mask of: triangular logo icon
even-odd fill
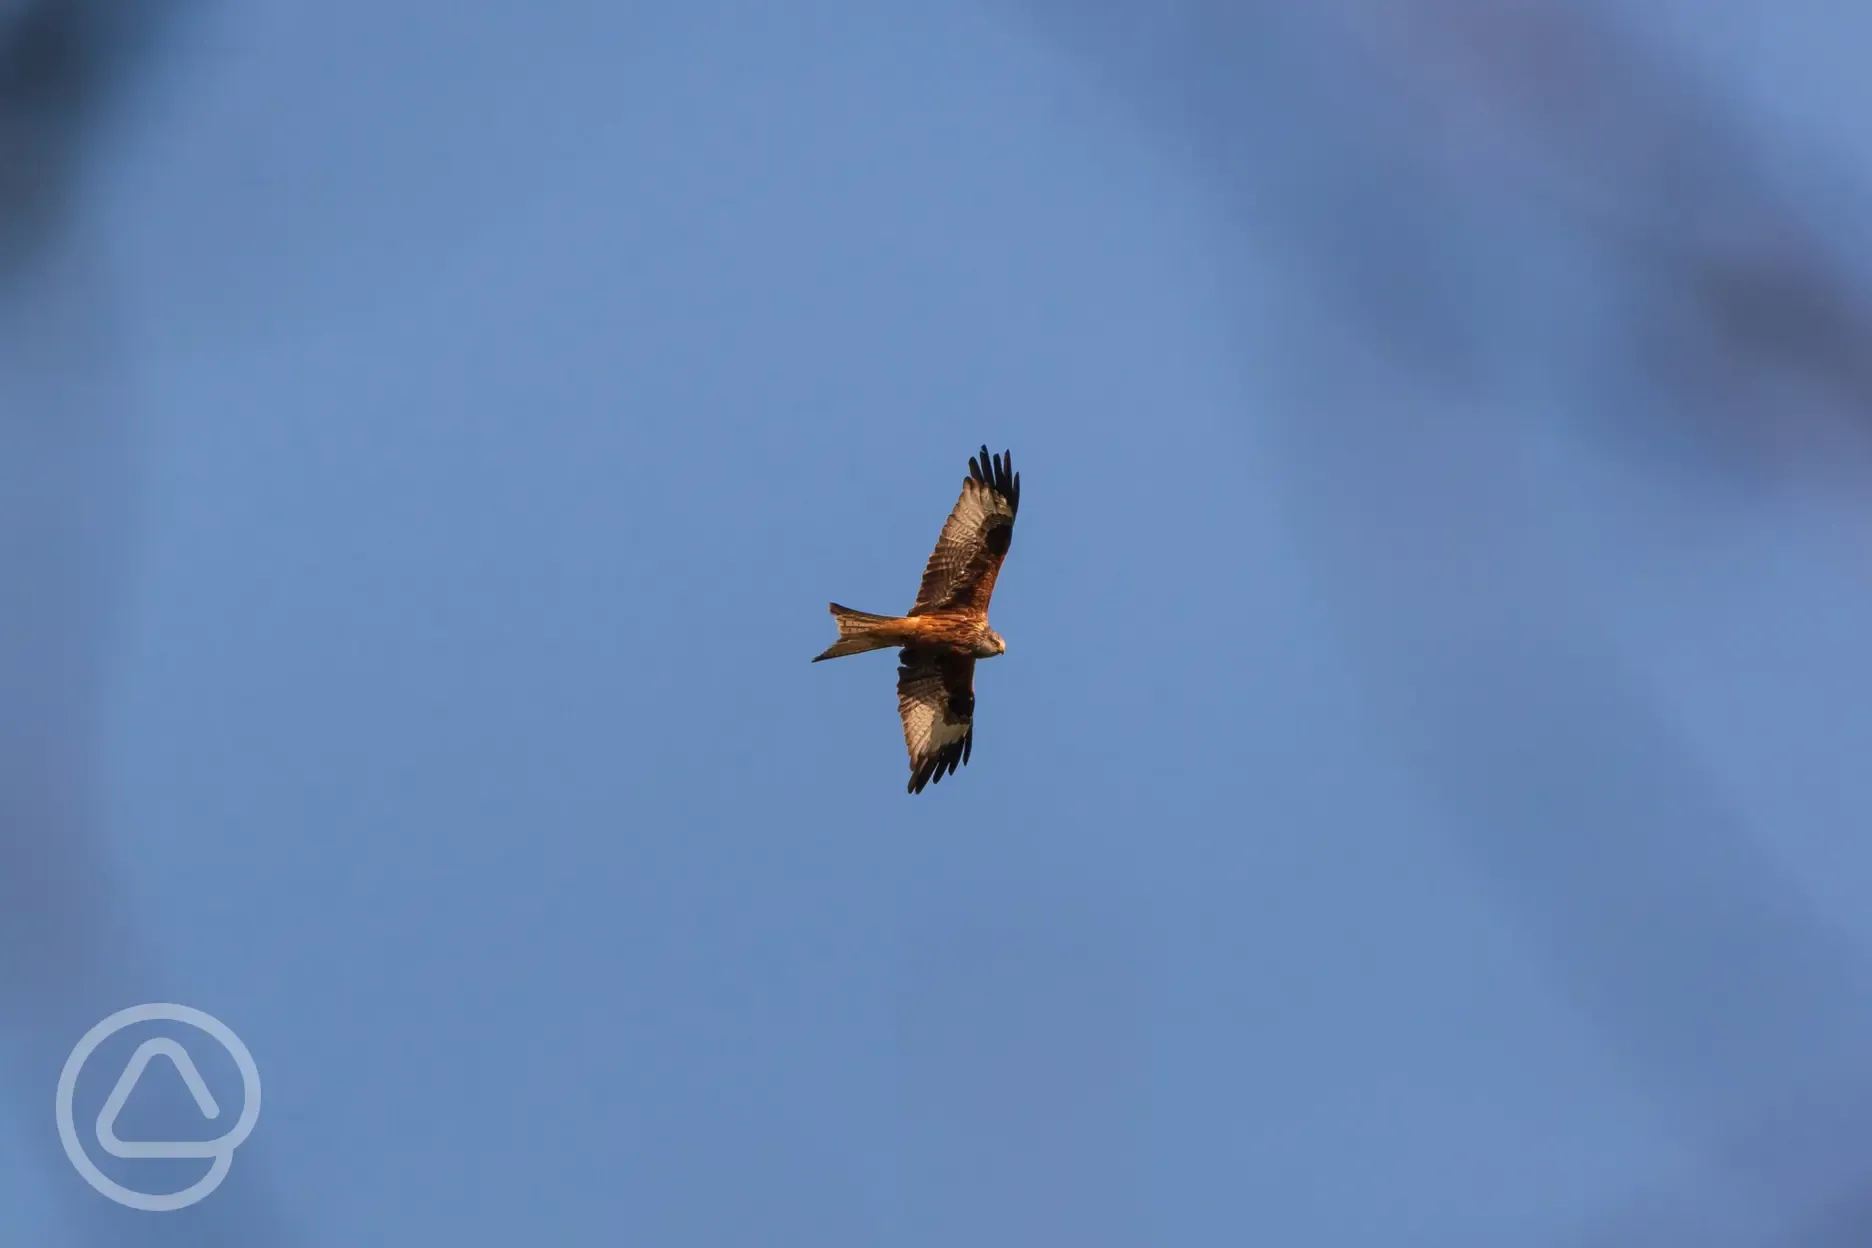
[[[156,1038],[144,1042],[135,1052],[100,1111],[97,1123],[98,1140],[105,1151],[118,1158],[165,1158],[210,1157],[216,1154],[218,1142],[128,1142],[120,1140],[115,1131],[116,1121],[151,1061],[160,1056],[168,1059],[182,1079],[204,1117],[212,1121],[220,1116],[220,1109],[188,1053],[178,1042],[167,1038]]]

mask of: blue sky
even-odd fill
[[[1049,11],[854,3],[504,6],[255,1],[192,10],[101,144],[69,250],[127,422],[119,574],[102,643],[88,800],[132,952],[23,1051],[52,1055],[43,1093],[0,1138],[7,1243],[558,1244],[1544,1244],[1662,1190],[1734,1225],[1709,1142],[1782,1092],[1785,1054],[1850,1064],[1863,1016],[1865,635],[1872,615],[1857,532],[1801,497],[1736,503],[1566,424],[1593,396],[1568,366],[1601,343],[1574,236],[1504,209],[1477,233],[1425,202],[1373,212],[1367,247],[1447,258],[1461,341],[1561,343],[1546,355],[1502,347],[1480,400],[1405,377],[1316,281],[1312,197],[1374,175],[1328,91],[1275,77],[1253,99],[1280,102],[1250,214],[1101,35],[1076,45]],[[257,1057],[266,1111],[215,1197],[163,1218],[106,1208],[65,1165],[47,1111],[61,1054],[97,1018],[139,999],[183,1001],[227,1021]],[[902,610],[975,449],[1012,448],[1026,505],[993,611],[1011,653],[981,667],[972,764],[911,800],[886,655],[808,665],[834,633],[825,602]],[[1622,922],[1676,901],[1686,947],[1744,941],[1771,903],[1792,907],[1790,1014],[1841,1005],[1824,1036],[1755,1016],[1750,975],[1651,999],[1607,967],[1692,964]],[[190,1129],[180,1081],[127,1111],[121,1134]],[[1442,432],[1386,442],[1332,418],[1395,408]],[[94,1115],[136,1037],[125,1033],[79,1092]],[[1572,706],[1603,686],[1648,717],[1609,725]]]

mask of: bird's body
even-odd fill
[[[974,704],[973,679],[975,661],[1007,653],[1006,643],[987,621],[988,606],[998,574],[1009,548],[1019,497],[1019,479],[1007,454],[991,456],[984,445],[979,458],[970,458],[970,475],[928,561],[915,605],[905,616],[875,615],[831,603],[840,638],[812,661],[901,646],[898,680],[899,709],[912,771],[908,792],[916,793],[968,761],[972,746]]]
[[[946,612],[896,617],[874,615],[831,604],[831,609],[841,628],[841,639],[813,661],[897,646],[924,647],[979,658],[993,657],[1003,651],[995,645],[998,637],[987,625],[985,616],[959,612]]]

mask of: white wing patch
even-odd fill
[[[938,748],[961,741],[970,729],[970,723],[949,723],[932,713],[928,733],[930,746]]]
[[[943,713],[946,697],[939,682],[931,680],[934,689],[919,689],[915,698],[905,710],[907,743],[913,755],[921,756],[962,740],[971,728],[969,723],[949,723]]]

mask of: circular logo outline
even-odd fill
[[[120,1205],[148,1212],[172,1212],[198,1203],[218,1188],[231,1169],[232,1153],[246,1140],[256,1124],[262,1102],[259,1072],[249,1049],[227,1025],[203,1011],[174,1003],[147,1003],[117,1011],[91,1028],[77,1043],[61,1071],[55,1102],[56,1123],[66,1155],[82,1178],[100,1194]],[[79,1140],[74,1119],[73,1102],[77,1080],[86,1062],[103,1042],[128,1027],[147,1021],[178,1022],[206,1033],[230,1054],[243,1077],[243,1107],[235,1126],[219,1139],[169,1146],[182,1150],[168,1155],[214,1158],[204,1178],[176,1193],[153,1195],[135,1191],[113,1181],[92,1161]]]

